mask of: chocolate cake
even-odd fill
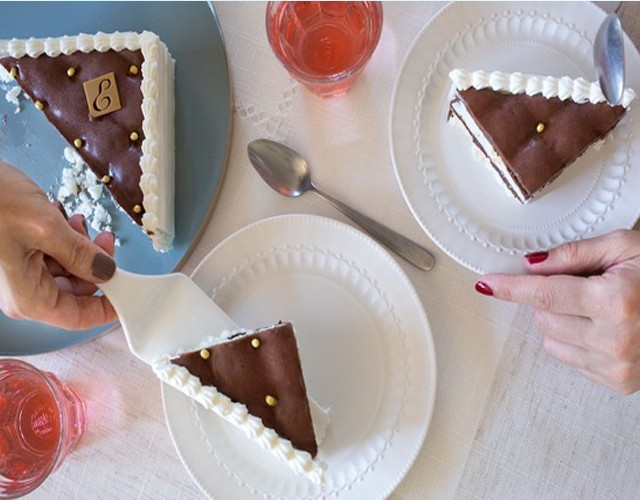
[[[448,119],[461,123],[475,145],[488,161],[512,195],[522,203],[527,202],[560,175],[562,171],[608,134],[622,118],[635,94],[631,89],[626,89],[621,104],[613,106],[607,103],[598,84],[580,79],[544,77],[517,73],[509,74],[498,72],[488,73],[481,71],[471,72],[456,68],[450,75],[453,85]]]
[[[56,38],[0,41],[0,63],[30,98],[34,104],[78,153],[89,167],[108,189],[117,203],[151,238],[157,251],[167,251],[171,246],[174,233],[173,198],[174,194],[173,61],[166,47],[154,33],[146,32],[86,35]]]
[[[152,362],[153,370],[160,379],[197,402],[243,432],[246,437],[296,472],[319,484],[324,482],[324,464],[317,460],[318,444],[323,438],[329,423],[328,410],[319,406],[307,393],[293,327],[290,322],[281,322],[276,325],[252,331],[226,332],[205,340],[198,346],[191,346],[188,351],[161,355]]]
[[[212,386],[235,402],[246,406],[250,414],[259,417],[265,426],[274,430],[280,436],[290,441],[294,448],[306,451],[314,458],[317,453],[317,445],[295,336],[291,322],[286,322],[250,333],[239,333],[227,341],[183,354],[171,362],[184,367],[205,386]]]

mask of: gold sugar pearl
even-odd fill
[[[83,141],[79,138],[75,138],[77,139],[74,139],[73,143],[76,148],[81,148],[83,145]]]
[[[76,69],[73,67],[69,67],[66,72],[67,76],[70,78],[74,76],[76,72]]]
[[[131,65],[129,68],[129,74],[133,75],[137,75],[139,72],[139,70],[137,66],[135,65]]]
[[[536,131],[539,133],[542,133],[544,131],[545,127],[544,123],[540,122],[539,122],[536,127]]]
[[[133,207],[133,211],[138,214],[142,212],[142,207],[138,204],[137,204]]]
[[[201,358],[207,360],[205,359],[209,359],[210,355],[210,351],[209,351],[206,349],[202,349],[199,354],[200,354]]]
[[[12,67],[9,73],[11,77],[15,79],[15,78],[17,75],[17,69],[16,67]]]
[[[271,407],[275,407],[277,405],[278,401],[274,396],[268,395],[265,397],[265,401],[267,405]]]
[[[36,108],[37,109],[41,111],[43,110],[45,106],[44,103],[38,100],[36,101],[35,101],[34,105]]]
[[[108,175],[104,175],[101,180],[104,184],[108,184],[111,180],[111,177]]]
[[[251,341],[251,346],[256,349],[260,347],[260,340],[257,338],[253,338]]]
[[[140,138],[139,137],[138,133],[134,131],[135,132],[131,132],[130,137],[129,135],[131,141],[136,141]]]

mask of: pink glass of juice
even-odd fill
[[[12,498],[24,495],[34,490],[58,467],[80,439],[85,429],[85,415],[84,404],[74,389],[60,381],[55,375],[40,370],[25,362],[14,359],[0,359],[0,498]]]
[[[276,55],[292,77],[316,94],[322,97],[334,97],[344,95],[352,86],[373,54],[380,38],[383,19],[381,2],[286,1],[284,2],[268,2],[266,13],[266,28],[269,42]]]

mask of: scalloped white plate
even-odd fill
[[[273,324],[279,320],[293,320],[308,392],[322,406],[331,407],[331,424],[316,457],[327,464],[324,486],[316,486],[277,461],[234,428],[170,386],[162,385],[163,401],[170,432],[179,455],[194,480],[208,496],[222,498],[306,498],[322,496],[376,499],[388,496],[410,468],[423,442],[433,410],[436,387],[435,351],[428,321],[418,296],[401,268],[380,245],[359,231],[338,221],[311,215],[286,215],[257,222],[235,233],[215,248],[194,271],[193,278],[240,326],[252,328]]]
[[[528,252],[544,249],[572,240],[594,236],[618,228],[631,228],[640,214],[640,161],[636,128],[639,120],[640,100],[632,103],[631,108],[609,137],[600,151],[588,151],[530,203],[524,206],[508,194],[487,165],[473,158],[469,140],[463,131],[447,122],[449,83],[448,72],[456,67],[577,77],[596,80],[592,59],[592,41],[605,13],[589,2],[537,2],[529,3],[495,2],[466,2],[451,4],[438,13],[416,38],[405,60],[394,90],[390,123],[390,139],[395,169],[405,197],[419,224],[444,251],[460,263],[477,272],[524,272],[523,255]],[[640,91],[640,56],[628,38],[625,42],[628,86]]]

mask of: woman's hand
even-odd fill
[[[630,394],[640,390],[640,233],[629,230],[619,230],[600,237],[565,244],[546,252],[537,252],[526,256],[526,264],[532,275],[485,275],[476,285],[476,291],[497,298],[531,306],[535,309],[535,326],[543,335],[543,345],[546,352],[559,360],[572,366],[589,378],[621,394]]]
[[[50,202],[43,191],[19,170],[0,162],[0,309],[10,318],[37,320],[51,325],[68,329],[84,329],[115,321],[117,317],[113,308],[106,298],[95,296],[96,284],[109,280],[115,271],[115,263],[111,257],[114,252],[114,242],[112,233],[100,233],[93,242],[88,238],[84,225],[84,218],[80,215],[73,216],[67,221],[61,209]]]

